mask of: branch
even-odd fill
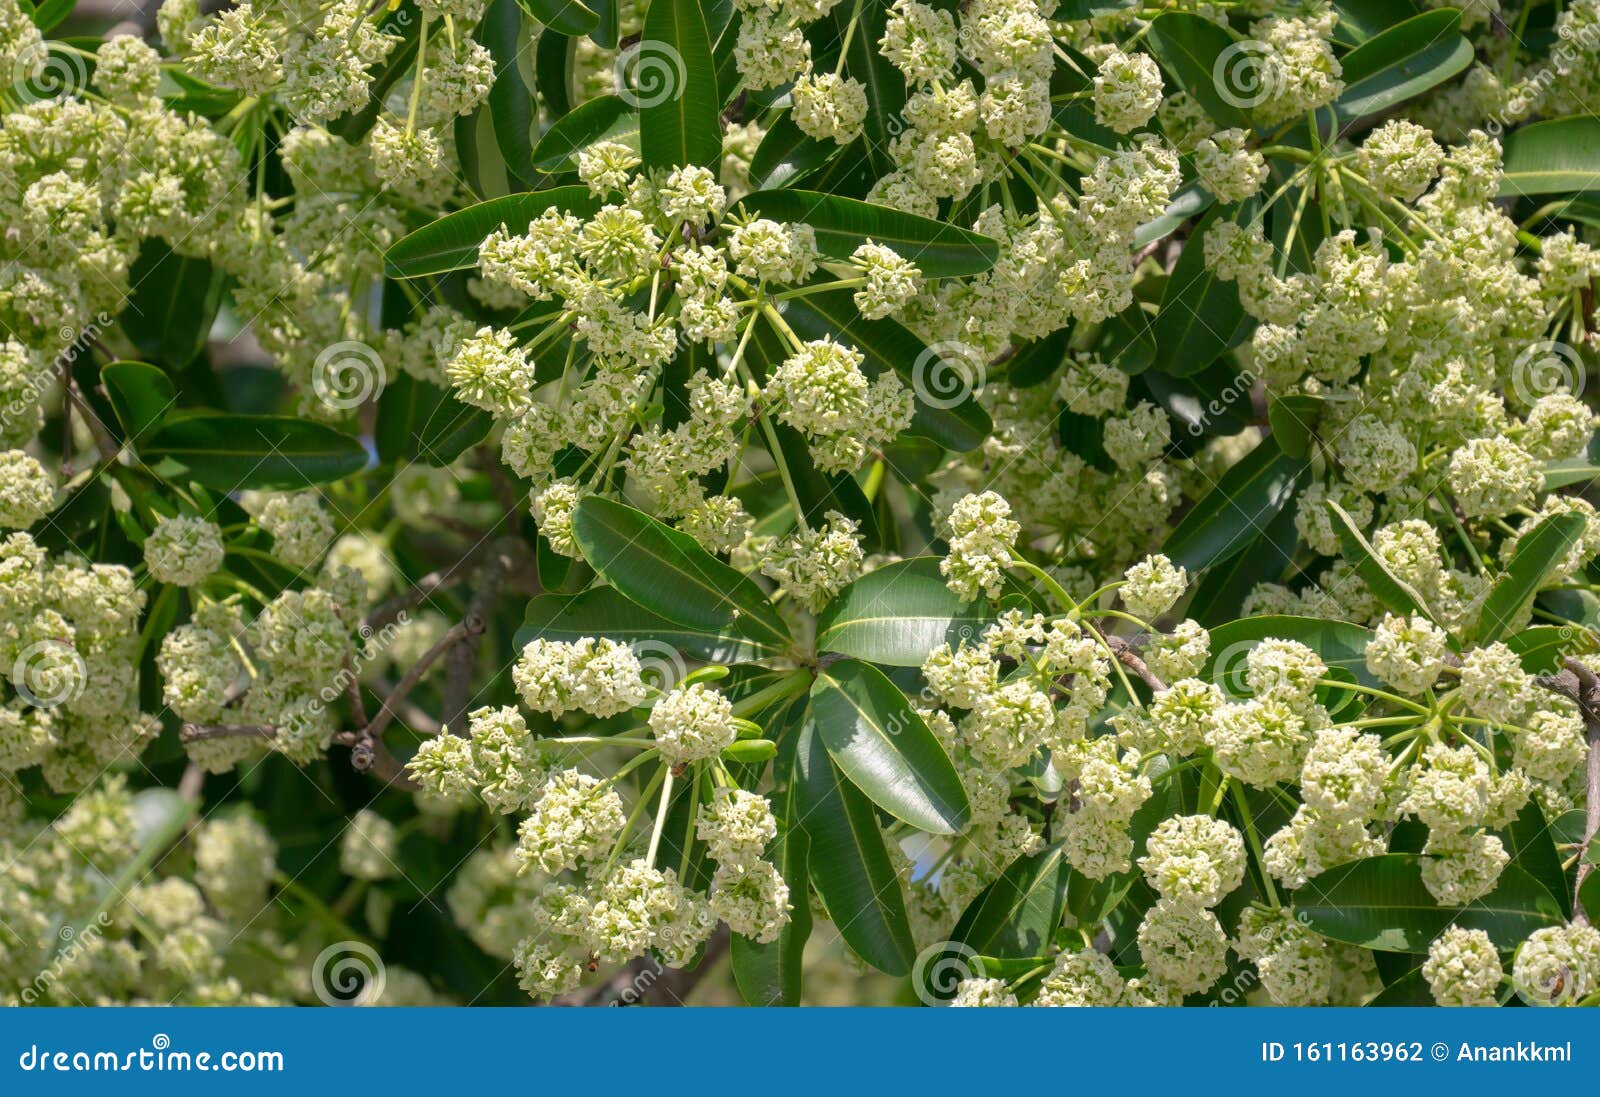
[[[634,1005],[683,1006],[687,998],[704,978],[713,970],[730,946],[730,934],[725,926],[721,926],[708,940],[699,962],[691,969],[667,969],[649,954],[636,958],[609,979],[591,988],[557,998],[551,1004],[563,1006],[630,1006]]]
[[[462,622],[468,631],[446,656],[446,679],[443,711],[440,720],[444,728],[459,730],[469,706],[471,686],[478,664],[480,639],[485,632],[503,581],[515,569],[520,555],[525,549],[523,542],[513,535],[498,538],[490,545],[488,556],[479,573],[478,584]]]
[[[1150,670],[1134,647],[1126,640],[1117,636],[1105,635],[1106,645],[1119,662],[1132,671],[1154,692],[1163,692],[1168,688],[1154,672]]]
[[[183,743],[229,738],[253,738],[270,739],[276,736],[277,728],[267,725],[211,724],[186,723],[180,727],[180,739]]]

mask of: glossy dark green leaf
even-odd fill
[[[535,175],[532,162],[532,131],[536,115],[534,97],[523,77],[519,62],[526,44],[522,0],[491,0],[476,33],[489,51],[494,64],[495,75],[486,105],[491,119],[495,141],[507,175],[508,191],[530,190]],[[576,0],[548,0],[551,6],[571,6]]]
[[[946,642],[956,647],[962,640],[973,640],[994,617],[983,601],[964,602],[946,586],[936,557],[923,557],[888,564],[847,585],[819,615],[816,637],[817,650],[842,654],[889,666],[920,667],[932,649]]]
[[[56,27],[71,14],[76,4],[76,0],[40,0],[28,16],[41,33],[47,34]]]
[[[1295,524],[1295,508],[1284,508],[1267,526],[1261,535],[1229,559],[1208,569],[1201,576],[1185,609],[1185,614],[1207,628],[1212,628],[1237,618],[1246,599],[1257,584],[1281,580],[1293,559],[1300,542],[1300,536]]]
[[[600,19],[597,13],[579,0],[517,0],[521,7],[535,19],[563,34],[574,36],[587,35],[599,26]]]
[[[102,384],[126,438],[137,442],[149,434],[176,405],[177,395],[172,381],[162,370],[142,362],[120,361],[108,364],[100,370]]]
[[[731,942],[731,964],[735,982],[745,1003],[752,1006],[798,1006],[801,1002],[803,953],[813,925],[808,897],[809,841],[799,819],[798,779],[791,778],[783,797],[779,833],[766,855],[777,867],[789,888],[792,908],[790,918],[775,941],[763,944],[735,933]]]
[[[569,77],[573,50],[573,38],[546,27],[539,37],[535,52],[534,70],[536,90],[546,109],[556,118],[563,118],[571,113]]]
[[[1219,279],[1205,262],[1203,247],[1184,247],[1167,282],[1159,311],[1150,327],[1156,350],[1152,368],[1179,377],[1197,373],[1216,361],[1220,355],[1240,343],[1249,329],[1250,321],[1241,304],[1236,283]],[[1231,207],[1213,207],[1194,229],[1194,240],[1200,241],[1213,223],[1232,217]]]
[[[1571,916],[1572,893],[1552,832],[1537,801],[1530,800],[1505,832],[1505,845],[1512,863],[1534,878],[1555,897],[1565,916]]]
[[[143,357],[179,370],[195,359],[203,349],[221,303],[225,280],[207,259],[178,255],[160,238],[149,238],[142,243],[127,276],[133,289],[120,316],[120,325]]]
[[[749,173],[752,186],[761,189],[775,189],[798,184],[826,164],[842,151],[842,147],[832,141],[820,141],[804,133],[793,121],[789,112],[785,111],[770,126],[752,158]]]
[[[418,462],[441,468],[450,464],[469,448],[484,439],[492,426],[492,418],[486,411],[463,404],[449,392],[433,384],[396,370],[396,375],[385,387],[379,399],[373,434],[380,460],[387,462]]]
[[[796,755],[799,819],[809,842],[809,874],[839,934],[856,954],[872,966],[893,976],[909,973],[916,953],[898,872],[890,858],[872,803],[840,774],[815,727],[809,720],[801,732]]]
[[[846,658],[829,666],[815,680],[811,696],[816,729],[837,766],[854,785],[885,812],[928,833],[952,834],[964,828],[970,816],[970,807],[959,776],[945,749],[899,690],[881,671],[866,663]]]
[[[177,465],[188,478],[220,491],[251,489],[290,490],[340,479],[364,468],[369,456],[359,440],[320,423],[287,417],[239,415],[208,412],[187,412],[169,417],[136,448],[145,462],[164,474],[162,466]]]
[[[639,117],[637,110],[628,102],[616,95],[604,95],[587,101],[560,119],[540,138],[532,153],[533,166],[542,172],[557,173],[575,170],[578,152],[599,140],[615,141],[638,149]]]
[[[720,167],[722,144],[719,93],[704,10],[699,0],[651,0],[643,25],[643,36],[634,53],[624,52],[618,63],[635,85],[631,93],[640,107],[642,156],[646,167],[666,169],[693,164],[715,170]]]
[[[858,246],[869,241],[892,248],[904,258],[916,264],[925,276],[936,277],[978,274],[991,268],[998,254],[998,243],[990,238],[946,223],[871,203],[806,190],[784,189],[755,192],[738,201],[736,209],[782,222],[805,223],[813,228],[821,255],[847,261]]]
[[[728,664],[775,657],[782,649],[741,636],[735,627],[722,631],[710,631],[678,625],[632,601],[614,587],[596,587],[574,595],[542,594],[532,599],[527,606],[523,626],[515,633],[514,646],[519,650],[534,638],[572,643],[584,637],[604,636],[633,646],[637,651],[671,657],[666,648],[709,663]]]
[[[1478,621],[1478,641],[1483,644],[1491,643],[1503,637],[1541,586],[1558,568],[1563,560],[1582,537],[1586,528],[1586,519],[1580,513],[1560,513],[1545,518],[1530,532],[1521,537],[1503,575],[1497,580],[1483,604]]]
[[[833,23],[842,36],[855,21],[844,59],[846,75],[860,82],[866,92],[867,108],[861,140],[865,149],[865,157],[875,177],[888,173],[895,167],[889,148],[898,131],[906,101],[905,78],[882,56],[878,44],[884,35],[888,6],[880,3],[841,4],[833,7]]]
[[[812,294],[783,302],[781,311],[786,321],[803,340],[830,338],[853,346],[863,353],[865,371],[872,377],[892,369],[917,393],[917,407],[909,433],[930,438],[949,449],[965,452],[983,443],[992,426],[988,415],[975,398],[977,374],[984,368],[980,360],[955,347],[930,348],[900,324],[886,318],[871,320],[861,318],[850,290]]]
[[[514,233],[524,232],[531,222],[546,210],[554,208],[582,217],[592,215],[602,203],[584,186],[567,186],[542,191],[504,196],[447,215],[397,241],[385,254],[386,274],[394,278],[414,278],[476,267],[479,249],[484,239],[503,225]]]
[[[1260,95],[1259,82],[1267,77],[1259,69],[1259,57],[1236,47],[1236,40],[1225,28],[1195,13],[1171,11],[1159,15],[1148,27],[1149,47],[1177,89],[1188,92],[1220,126],[1250,128],[1250,119],[1244,106]]]
[[[764,642],[787,645],[788,628],[753,581],[709,554],[690,537],[625,504],[598,496],[587,496],[573,509],[573,535],[590,566],[626,597],[670,621],[704,631],[722,632],[738,620],[743,631]]]
[[[1417,9],[1412,0],[1334,0],[1333,6],[1339,17],[1333,35],[1334,42],[1348,46],[1355,46],[1372,38],[1388,28],[1416,14]]]
[[[1326,937],[1365,948],[1392,952],[1425,953],[1434,938],[1451,925],[1484,930],[1499,949],[1510,951],[1536,930],[1565,923],[1561,907],[1547,889],[1520,868],[1507,866],[1493,892],[1464,907],[1439,907],[1423,884],[1418,855],[1390,853],[1359,860],[1327,870],[1294,894],[1293,909],[1305,925]]]
[[[1214,198],[1195,181],[1185,185],[1175,193],[1160,217],[1139,226],[1134,232],[1131,243],[1136,248],[1143,248],[1170,235],[1189,220],[1207,210],[1214,203]]]
[[[1347,512],[1335,502],[1329,500],[1327,504],[1332,516],[1332,523],[1340,541],[1345,558],[1352,563],[1357,573],[1380,602],[1394,612],[1407,615],[1419,613],[1430,618],[1424,599],[1417,591],[1392,573],[1375,554],[1370,544]]]
[[[1291,457],[1308,457],[1324,401],[1321,397],[1307,394],[1290,394],[1272,399],[1268,405],[1268,416],[1274,437],[1283,451]]]
[[[1577,115],[1524,125],[1510,132],[1503,140],[1504,168],[1499,192],[1501,196],[1512,196],[1567,193],[1600,189],[1600,119],[1589,115]]]
[[[1348,121],[1385,111],[1420,94],[1460,73],[1474,60],[1473,46],[1459,33],[1461,12],[1447,8],[1422,13],[1390,27],[1351,51],[1341,61],[1344,89],[1333,106],[1341,121]]]
[[[1053,845],[1035,854],[1025,855],[1014,861],[965,908],[952,934],[952,939],[984,955],[1005,958],[1037,955],[1047,950],[1064,914],[1069,884],[1074,872],[1060,845]]]
[[[1194,572],[1225,561],[1251,543],[1292,500],[1309,467],[1307,460],[1284,454],[1270,436],[1226,472],[1215,486],[1187,513],[1169,535],[1163,549],[1173,562]]]

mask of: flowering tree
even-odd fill
[[[12,1002],[953,1002],[959,1005],[1596,1003],[1600,973],[1600,515],[1583,496],[1600,472],[1585,389],[1595,336],[1600,125],[1600,0],[1240,0],[456,0],[163,2],[150,35],[105,35],[63,0],[0,0],[0,540],[0,998]]]

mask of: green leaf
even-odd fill
[[[1133,234],[1131,241],[1132,247],[1141,249],[1168,236],[1192,218],[1208,209],[1214,202],[1214,197],[1195,181],[1185,185],[1176,192],[1166,208],[1159,217],[1138,227]]]
[[[316,422],[286,417],[243,415],[198,411],[169,416],[146,442],[136,446],[142,458],[164,476],[163,465],[179,467],[188,478],[218,490],[293,490],[314,484],[331,482],[361,470],[368,463],[368,454],[358,439]]]
[[[523,626],[515,633],[514,646],[519,650],[534,638],[572,643],[584,637],[603,636],[631,645],[638,653],[667,654],[663,649],[683,652],[708,663],[729,664],[771,658],[781,653],[781,648],[744,637],[734,627],[721,631],[710,631],[678,625],[634,602],[613,587],[595,587],[574,595],[544,594],[533,598],[527,606]]]
[[[573,511],[573,535],[589,564],[625,596],[671,622],[711,632],[726,631],[737,619],[742,630],[759,640],[787,647],[790,638],[786,624],[751,580],[708,553],[692,538],[620,502],[598,496],[586,496]]]
[[[1581,538],[1586,528],[1586,519],[1580,513],[1562,513],[1548,516],[1530,532],[1519,539],[1511,560],[1483,603],[1478,622],[1479,644],[1489,644],[1503,637],[1523,609]]]
[[[801,825],[809,841],[809,874],[840,935],[857,955],[872,966],[891,975],[907,975],[917,954],[898,873],[890,858],[873,807],[864,795],[843,779],[833,763],[812,720],[808,719],[797,742],[797,789]]]
[[[820,141],[803,132],[793,121],[788,111],[783,111],[769,128],[752,158],[749,173],[751,185],[759,189],[780,188],[799,182],[817,171],[842,151],[842,147],[832,141]]]
[[[603,95],[587,101],[554,123],[539,140],[532,153],[532,165],[541,171],[553,174],[575,170],[578,152],[601,140],[616,141],[637,150],[639,145],[639,114],[631,104],[616,95]]]
[[[1587,915],[1591,924],[1600,923],[1600,871],[1590,871],[1579,890],[1577,898]]]
[[[546,27],[539,35],[534,60],[535,89],[552,117],[562,118],[571,113],[569,82],[573,49],[573,38]]]
[[[778,868],[790,890],[792,908],[790,918],[774,942],[760,943],[736,933],[731,940],[731,964],[735,982],[745,1003],[752,1006],[798,1006],[801,1000],[803,950],[812,930],[812,917],[807,899],[809,839],[799,820],[797,779],[791,778],[784,796],[778,835],[766,855]]]
[[[1356,46],[1376,36],[1389,27],[1416,14],[1417,10],[1412,0],[1334,0],[1333,7],[1339,15],[1332,39],[1337,43],[1348,46]]]
[[[1504,138],[1504,167],[1499,193],[1501,197],[1573,192],[1600,189],[1600,119],[1589,115],[1579,115],[1533,123],[1513,130]]]
[[[816,677],[811,696],[816,729],[840,771],[879,807],[900,820],[928,833],[953,834],[965,827],[971,810],[961,780],[944,748],[897,687],[882,672],[866,663],[848,659],[833,664]]]
[[[373,434],[380,460],[393,463],[418,462],[441,468],[450,464],[469,448],[484,439],[492,426],[492,417],[485,411],[462,404],[449,391],[396,370],[396,375],[385,387],[379,399]]]
[[[1351,673],[1358,682],[1368,685],[1378,682],[1366,668],[1366,649],[1372,638],[1371,630],[1348,622],[1287,615],[1272,615],[1238,619],[1211,629],[1211,654],[1202,673],[1203,678],[1225,686],[1234,694],[1244,693],[1244,658],[1261,640],[1273,637],[1297,641],[1314,650],[1330,668],[1341,668]]]
[[[1538,929],[1565,923],[1561,908],[1547,889],[1518,867],[1506,866],[1493,892],[1462,908],[1439,907],[1422,882],[1419,855],[1390,853],[1363,859],[1330,869],[1293,895],[1293,908],[1305,925],[1326,937],[1373,950],[1424,954],[1435,937],[1451,925],[1484,930],[1500,950],[1509,951]]]
[[[1163,549],[1174,563],[1195,572],[1225,561],[1251,543],[1291,501],[1309,468],[1308,460],[1285,455],[1269,435],[1225,473],[1216,485],[1187,513],[1169,535]]]
[[[976,365],[956,349],[945,347],[942,351],[960,361],[944,362],[936,349],[927,347],[907,329],[888,318],[869,320],[861,317],[849,290],[815,293],[781,302],[782,317],[803,340],[830,338],[854,346],[863,354],[865,371],[872,377],[893,369],[917,394],[916,413],[908,433],[930,438],[951,450],[966,452],[983,443],[993,426],[987,413],[974,397],[980,385],[966,386],[967,381],[980,380],[965,373],[957,380],[965,390],[945,394],[943,372],[976,371]]]
[[[128,273],[128,281],[134,288],[120,316],[120,325],[143,357],[179,370],[194,360],[203,349],[221,303],[225,280],[207,259],[178,255],[160,238],[145,239]]]
[[[47,34],[56,27],[71,14],[76,4],[76,0],[40,0],[29,15],[36,28],[43,34]]]
[[[1236,618],[1252,590],[1261,582],[1275,582],[1281,579],[1291,563],[1300,542],[1293,508],[1284,508],[1268,525],[1262,534],[1228,560],[1203,572],[1185,609],[1185,614],[1207,628],[1213,628]]]
[[[1219,279],[1205,263],[1203,247],[1184,247],[1164,289],[1161,305],[1150,327],[1156,350],[1152,368],[1179,377],[1199,372],[1217,360],[1224,352],[1239,344],[1251,325],[1240,301],[1237,283]],[[1233,207],[1212,207],[1194,229],[1194,242],[1200,242],[1212,224],[1233,217]]]
[[[1268,405],[1268,417],[1273,435],[1282,451],[1290,456],[1303,458],[1309,456],[1317,425],[1325,400],[1317,396],[1306,394],[1291,394],[1272,399]]]
[[[632,75],[638,86],[632,93],[640,107],[642,157],[646,167],[666,169],[693,164],[716,171],[720,166],[722,143],[719,94],[705,15],[699,0],[651,0],[643,25],[643,36],[635,53],[624,52],[618,63]]]
[[[1017,858],[965,908],[952,934],[952,939],[986,956],[1005,958],[1039,955],[1047,950],[1064,914],[1069,885],[1074,873],[1059,843],[1034,854]]]
[[[1250,71],[1240,67],[1251,59],[1249,54],[1238,51],[1234,36],[1216,23],[1193,13],[1170,11],[1160,15],[1149,24],[1148,38],[1151,51],[1178,87],[1191,95],[1221,127],[1251,128],[1250,118],[1241,103],[1248,103],[1261,92],[1248,83]],[[1256,71],[1255,79],[1265,79],[1264,75]]]
[[[1382,112],[1418,95],[1463,71],[1474,60],[1473,46],[1459,33],[1460,11],[1447,8],[1422,13],[1386,29],[1347,54],[1341,61],[1344,89],[1333,106],[1341,123]]]
[[[1327,504],[1332,514],[1332,523],[1340,541],[1343,554],[1353,565],[1374,596],[1389,609],[1400,614],[1420,614],[1432,620],[1424,600],[1416,590],[1393,574],[1375,554],[1370,544],[1349,515],[1339,504],[1330,500]]]
[[[1506,847],[1511,857],[1511,863],[1526,872],[1546,888],[1557,900],[1565,917],[1571,915],[1571,891],[1554,838],[1537,801],[1530,799],[1518,816],[1504,832]]]
[[[998,254],[998,243],[990,238],[946,223],[859,200],[804,190],[782,189],[756,192],[741,199],[735,207],[749,214],[784,222],[807,224],[814,229],[819,253],[828,258],[847,261],[858,246],[869,241],[894,249],[900,256],[916,264],[927,278],[979,274],[991,268]]]
[[[503,162],[510,191],[530,190],[534,178],[531,133],[537,117],[534,98],[523,76],[519,63],[527,45],[521,0],[490,0],[477,32],[479,39],[489,50],[494,66],[495,75],[487,101],[496,146]],[[572,4],[574,0],[549,0],[554,5]]]
[[[983,601],[964,602],[947,587],[939,572],[939,559],[923,557],[888,564],[847,585],[819,615],[816,637],[817,650],[848,655],[877,664],[919,668],[931,650],[944,642],[955,646],[965,639],[974,639],[992,619],[993,614]]]
[[[545,210],[553,208],[582,217],[591,216],[602,202],[584,186],[567,186],[537,192],[507,195],[455,212],[409,234],[391,246],[385,254],[386,273],[392,278],[412,278],[474,268],[483,239],[502,226],[514,233],[520,233]]]
[[[104,366],[101,371],[102,384],[126,438],[137,442],[160,423],[164,417],[176,404],[176,390],[169,376],[158,368],[141,362],[119,361]]]
[[[578,0],[516,0],[529,15],[541,23],[569,36],[580,36],[588,34],[599,26],[600,18],[596,12]]]
[[[833,22],[840,35],[849,34],[849,44],[844,54],[845,74],[863,84],[868,106],[861,139],[865,147],[866,158],[874,177],[889,173],[895,165],[889,149],[897,131],[890,128],[902,120],[906,97],[905,77],[881,55],[878,44],[884,35],[887,17],[887,5],[880,3],[838,4],[833,11]],[[848,32],[853,20],[853,33]]]

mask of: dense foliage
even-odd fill
[[[868,1002],[986,1005],[1597,1003],[1600,993],[1600,534],[1590,373],[1600,259],[1600,0],[721,0],[245,0],[216,12],[165,0],[149,37],[103,34],[61,0],[0,4],[0,395],[0,998],[13,1003]]]

